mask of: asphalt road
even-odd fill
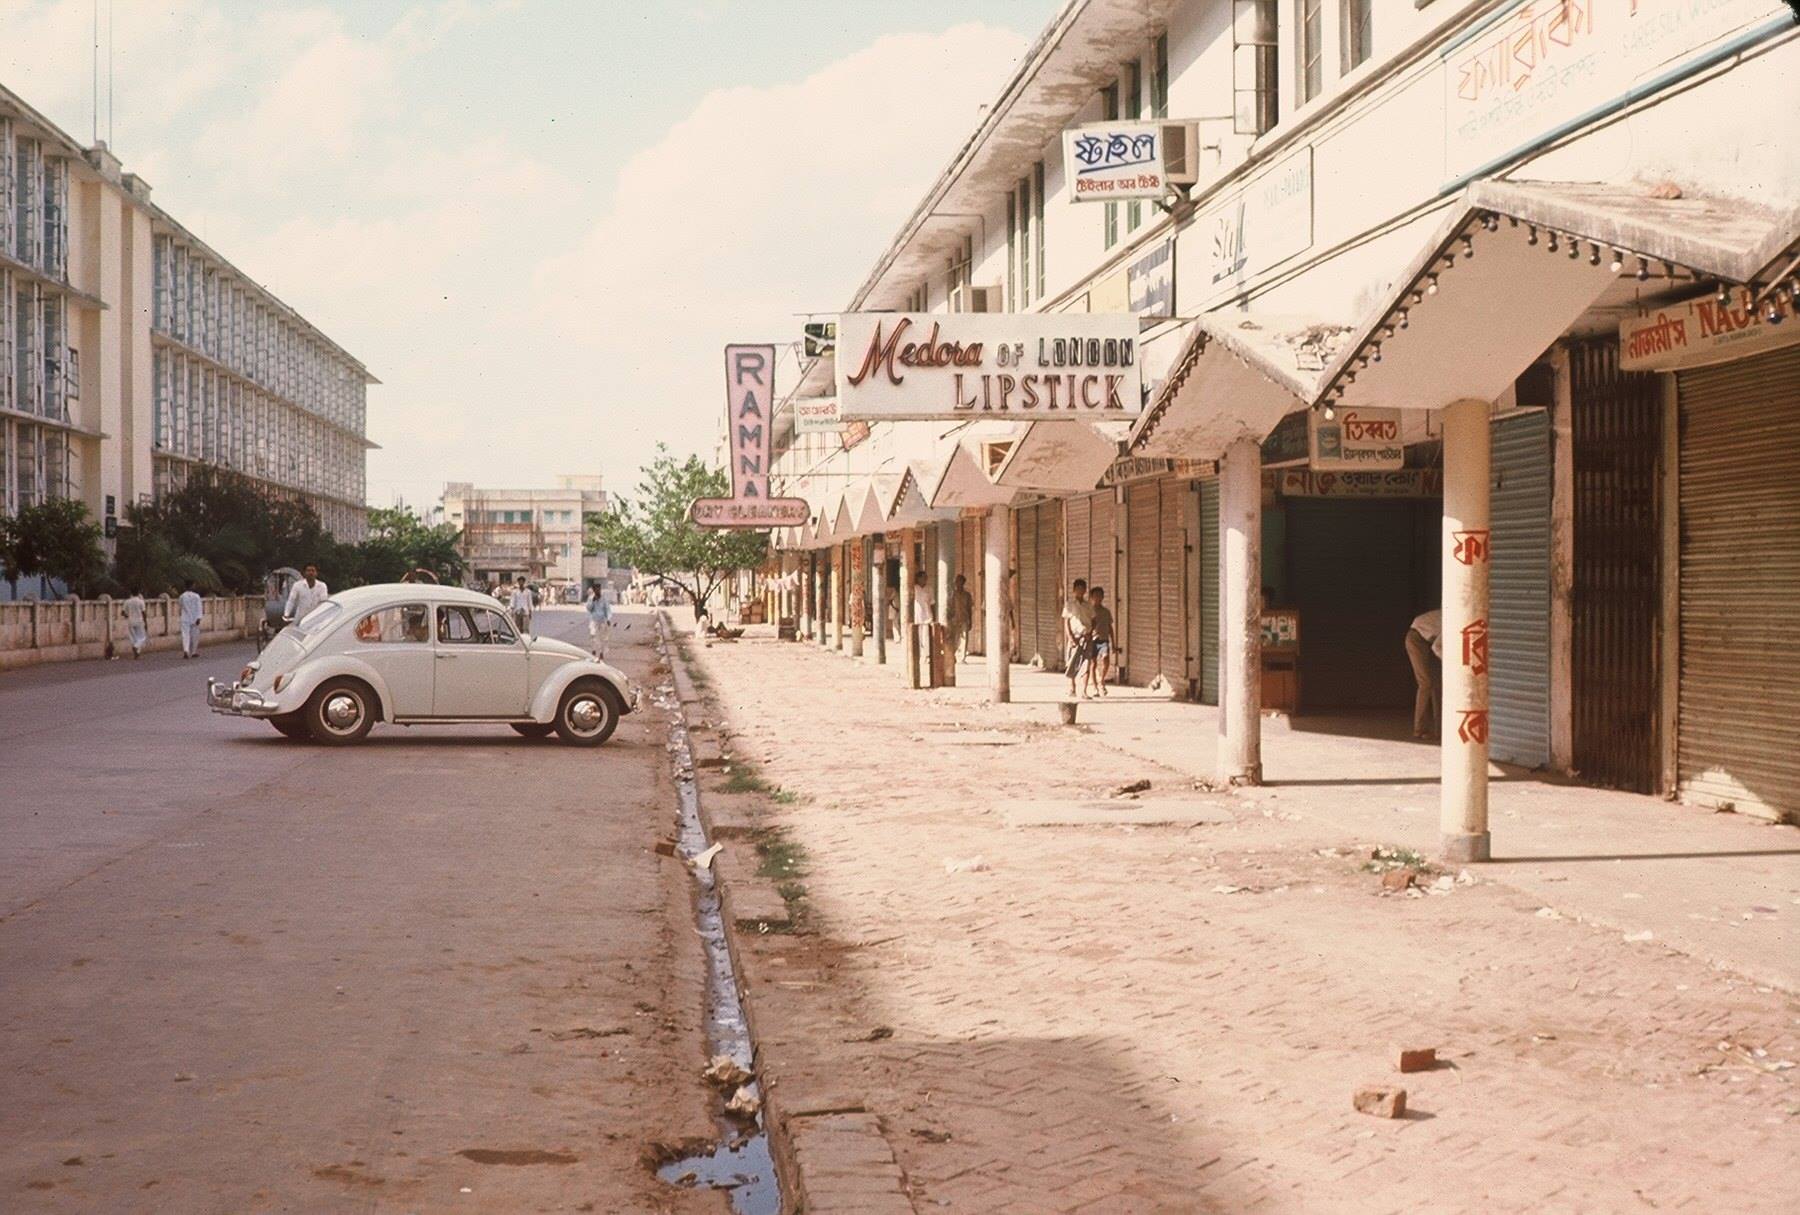
[[[59,665],[0,675],[0,1211],[719,1210],[718,1196],[665,1192],[638,1163],[644,1144],[710,1132],[700,1083],[702,974],[684,873],[652,850],[674,819],[662,716],[648,704],[597,751],[521,739],[504,727],[380,728],[360,748],[326,749],[288,742],[265,724],[210,715],[202,702],[205,676],[234,677],[252,649],[233,643],[184,663],[177,655]],[[647,618],[639,615],[609,656],[643,683],[653,660]],[[575,639],[585,618],[573,610],[541,613],[540,631]]]

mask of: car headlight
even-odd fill
[[[256,661],[251,661],[242,668],[239,678],[239,684],[247,685],[252,682],[255,675],[260,668],[260,663]]]

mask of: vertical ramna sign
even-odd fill
[[[728,444],[732,497],[696,499],[690,509],[690,518],[698,527],[759,529],[797,526],[810,520],[810,509],[805,499],[770,497],[770,479],[775,349],[773,345],[736,344],[725,347]]]

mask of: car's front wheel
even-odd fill
[[[302,740],[310,737],[303,713],[290,713],[269,718],[269,723],[284,736],[291,739]]]
[[[555,730],[555,725],[551,723],[519,722],[509,724],[515,732],[527,738],[534,739],[542,739],[547,737]]]
[[[562,741],[575,745],[596,746],[605,742],[613,733],[622,714],[622,702],[616,691],[609,685],[596,680],[585,680],[574,685],[563,694],[555,721],[555,729]]]
[[[328,681],[313,693],[302,712],[306,730],[315,741],[329,745],[345,745],[362,740],[372,727],[376,714],[376,703],[371,688],[356,679],[340,678]]]

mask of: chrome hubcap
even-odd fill
[[[598,730],[604,721],[605,711],[596,698],[590,697],[582,697],[572,702],[567,713],[569,723],[578,733],[589,734]]]
[[[348,731],[357,725],[362,715],[361,705],[357,698],[347,693],[338,693],[329,697],[323,707],[323,718],[326,725],[336,731]]]

